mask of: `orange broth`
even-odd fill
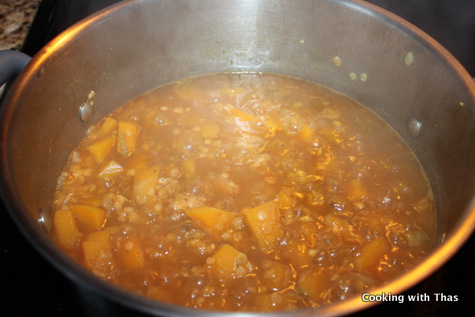
[[[218,310],[262,311],[289,310],[323,305],[361,294],[402,274],[421,261],[432,249],[435,235],[436,219],[433,199],[429,184],[416,157],[398,135],[376,115],[358,103],[329,89],[303,80],[270,74],[226,73],[190,78],[164,85],[129,101],[91,128],[73,152],[58,181],[53,210],[53,238],[61,248],[100,278],[147,297],[188,307]]]

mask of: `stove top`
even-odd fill
[[[126,310],[112,311],[77,289],[67,278],[57,271],[32,248],[6,213],[5,207],[1,204],[2,219],[0,223],[0,279],[3,291],[0,300],[0,310],[4,316],[65,316],[72,317],[95,316],[133,316],[138,315]],[[475,278],[471,257],[475,250],[475,236],[474,235],[450,261],[426,280],[404,293],[404,302],[386,302],[354,316],[402,316],[431,316],[468,315],[472,310],[471,303]],[[471,0],[371,0],[370,2],[380,6],[404,18],[433,37],[455,56],[474,78],[475,76],[475,1]],[[33,55],[50,40],[66,28],[82,18],[119,0],[43,0],[22,49],[26,54]],[[409,295],[419,295],[419,301],[409,301]]]

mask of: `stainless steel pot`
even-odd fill
[[[465,70],[446,50],[425,34],[396,16],[361,1],[332,0],[257,0],[235,1],[137,0],[118,4],[90,17],[67,30],[42,49],[30,62],[8,90],[1,111],[1,192],[13,218],[30,242],[55,266],[84,289],[133,309],[155,315],[199,315],[203,312],[152,301],[118,288],[96,278],[64,254],[51,242],[46,233],[50,228],[49,212],[57,178],[70,152],[82,137],[89,126],[129,99],[161,84],[185,77],[214,72],[236,71],[273,72],[302,78],[322,84],[344,93],[372,109],[397,130],[417,154],[433,186],[438,212],[438,246],[426,260],[406,274],[373,292],[400,293],[427,277],[451,257],[473,232],[475,224],[475,85]],[[366,308],[373,304],[364,302],[358,297],[314,310],[301,310],[291,315],[341,315]],[[91,91],[95,92],[94,107],[83,107]]]

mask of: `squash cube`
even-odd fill
[[[99,173],[99,176],[104,178],[108,178],[113,177],[113,176],[118,174],[124,170],[124,169],[121,165],[116,162],[112,160],[113,161],[111,161],[105,165]]]
[[[85,262],[86,266],[92,269],[105,266],[109,264],[113,259],[113,254],[111,244],[109,231],[97,231],[89,234],[86,239],[82,242],[83,252]]]
[[[233,117],[241,121],[252,121],[256,118],[254,116],[246,112],[245,112],[230,104],[226,104],[224,107],[224,111]]]
[[[183,165],[185,172],[185,176],[188,178],[192,177],[195,173],[196,167],[195,161],[192,159],[187,159],[183,161]]]
[[[349,180],[346,190],[347,195],[348,199],[354,203],[363,201],[364,199],[368,197],[368,194],[363,185],[361,181],[352,179],[354,180]]]
[[[299,291],[301,295],[312,300],[319,304],[324,304],[324,298],[323,296],[326,291],[331,288],[331,283],[330,276],[324,272],[325,270],[315,266],[308,269],[299,275],[297,282],[297,286]]]
[[[306,267],[313,262],[314,257],[311,254],[310,249],[304,241],[298,240],[290,240],[286,247],[286,252],[285,254],[296,269],[300,269]]]
[[[100,229],[104,226],[106,219],[106,215],[105,211],[98,207],[91,206],[87,205],[71,205],[69,206],[72,211],[77,221],[81,226],[90,231],[96,231]]]
[[[137,203],[142,205],[145,204],[152,204],[156,201],[155,193],[158,180],[160,173],[160,166],[151,166],[153,167],[143,168],[138,170],[134,177],[132,192],[133,190],[133,196]]]
[[[298,295],[293,289],[289,289],[284,291],[265,293],[259,293],[254,296],[254,303],[255,307],[258,311],[267,312],[290,311],[295,311],[298,307]]]
[[[118,138],[117,151],[126,158],[130,157],[134,152],[136,148],[136,144],[139,128],[137,124],[133,122],[124,121],[120,120],[118,126]]]
[[[114,131],[116,128],[118,124],[117,120],[112,118],[113,117],[108,117],[104,119],[97,133],[98,138],[99,137],[102,137],[107,135],[111,135],[116,131]]]
[[[264,285],[269,289],[275,291],[279,291],[288,288],[292,282],[292,271],[290,266],[274,261],[265,261],[262,266],[263,270],[263,278],[262,280]]]
[[[135,271],[139,269],[143,268],[144,264],[145,264],[143,251],[141,246],[138,240],[135,236],[131,236],[121,241],[118,252],[118,259],[124,269],[131,271]]]
[[[114,145],[117,139],[113,136],[107,136],[103,138],[95,141],[88,146],[87,147],[88,151],[92,154],[96,161],[100,163],[101,162],[105,159]]]
[[[377,268],[381,261],[387,253],[391,251],[391,246],[385,237],[377,237],[371,241],[363,247],[359,256],[356,261],[357,267],[362,271],[368,272],[372,272],[376,273]]]
[[[281,239],[282,239],[284,234],[281,226],[280,219],[281,215],[277,203],[273,201],[270,201],[259,206],[245,210],[244,213],[246,222],[257,241],[262,252],[266,253],[272,249],[273,245]]]
[[[58,210],[55,214],[53,219],[54,225],[57,235],[58,241],[60,245],[66,248],[74,248],[79,242],[82,235],[78,228],[72,210]]]
[[[279,193],[277,199],[277,203],[280,209],[288,209],[293,207],[296,203],[295,199],[292,194],[293,188],[289,187],[284,187]]]
[[[189,209],[185,211],[186,215],[194,220],[198,221],[203,225],[210,229],[217,234],[221,234],[226,231],[232,228],[232,222],[236,215],[234,212],[227,211],[207,206],[203,206]]]
[[[317,134],[315,129],[307,125],[304,125],[300,131],[299,134],[300,138],[304,141],[308,143],[313,142]]]
[[[230,245],[224,243],[212,257],[208,258],[206,262],[210,265],[211,271],[221,280],[225,281],[229,281],[233,279],[242,277],[248,273],[248,269],[246,265],[248,262],[247,256]]]

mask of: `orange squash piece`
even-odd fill
[[[313,142],[317,134],[315,129],[307,125],[304,125],[298,134],[300,138],[304,141],[308,143]]]
[[[267,288],[271,290],[278,291],[288,288],[292,280],[292,272],[290,266],[274,261],[265,261],[262,266],[263,276],[263,280],[262,278],[263,283]]]
[[[105,231],[98,231],[89,233],[84,241],[89,241],[107,244],[108,244],[110,248],[110,232],[107,230],[103,230]]]
[[[118,258],[123,268],[127,270],[134,271],[143,268],[144,264],[145,264],[144,260],[144,256],[141,245],[138,240],[135,236],[131,236],[121,241],[118,252]]]
[[[79,242],[82,235],[78,228],[72,210],[58,210],[55,214],[53,219],[54,225],[57,235],[59,244],[66,248],[72,248],[76,246]]]
[[[273,201],[270,201],[259,206],[245,210],[244,213],[246,222],[257,241],[261,251],[265,253],[271,250],[274,244],[283,238],[283,232],[280,221],[280,212],[277,203]]]
[[[96,231],[100,229],[104,226],[106,219],[106,215],[105,211],[98,207],[86,205],[71,205],[69,206],[73,213],[77,221],[81,226],[90,231]]]
[[[324,303],[323,293],[330,289],[331,285],[330,276],[326,273],[324,269],[315,266],[308,269],[299,275],[297,282],[297,286],[299,291],[303,296],[312,300],[320,304]]]
[[[85,263],[87,267],[92,268],[109,264],[113,258],[113,254],[111,244],[109,231],[97,231],[89,234],[86,239],[82,242],[83,252]]]
[[[114,136],[107,136],[105,137],[95,141],[88,146],[87,147],[88,151],[93,155],[97,162],[102,162],[107,156],[114,145],[115,145],[116,139]]]
[[[263,312],[291,311],[297,310],[298,304],[298,295],[293,289],[289,289],[284,291],[279,292],[259,293],[254,296],[254,304],[258,311]]]
[[[160,173],[160,166],[153,166],[151,167],[139,169],[136,173],[134,177],[133,186],[133,196],[138,204],[151,204],[155,202],[155,192],[159,177]]]
[[[232,212],[215,208],[206,206],[201,206],[203,207],[198,207],[189,209],[185,211],[186,215],[194,220],[198,221],[203,225],[210,229],[217,234],[221,234],[226,231],[232,228],[232,222],[236,215],[234,212]]]
[[[356,263],[358,268],[362,271],[371,272],[372,270],[375,274],[379,264],[386,254],[391,251],[391,246],[385,237],[379,237],[374,239],[364,246],[359,257],[357,258]]]
[[[246,112],[245,112],[230,104],[226,104],[224,107],[224,111],[230,115],[235,118],[237,118],[242,121],[252,121],[256,118],[254,116]]]
[[[108,178],[112,177],[118,174],[124,170],[124,169],[121,165],[116,162],[112,160],[110,162],[105,165],[99,173],[98,175],[101,177]]]
[[[120,120],[118,124],[118,138],[117,151],[126,158],[131,156],[134,152],[136,148],[136,144],[139,128],[137,124],[133,122],[125,121]]]
[[[248,271],[246,265],[248,262],[247,256],[243,253],[228,244],[223,244],[213,256],[207,260],[213,273],[219,278],[224,281],[228,281],[236,278],[243,277]]]
[[[185,176],[188,178],[192,177],[195,173],[196,169],[196,165],[194,160],[192,159],[187,159],[183,161],[183,165],[185,173]]]
[[[355,180],[353,179],[348,182],[346,190],[347,196],[348,197],[350,201],[354,202],[354,203],[363,201],[367,196],[368,198],[368,194],[363,185],[361,181]]]
[[[118,123],[116,119],[113,119],[112,117],[109,117],[105,118],[100,127],[97,133],[98,138],[99,137],[102,137],[108,135],[112,135],[117,127]]]
[[[296,203],[295,199],[292,194],[293,188],[289,187],[284,187],[279,193],[277,199],[277,203],[280,209],[287,209],[292,208],[295,204]]]
[[[292,264],[296,269],[300,269],[305,267],[312,263],[314,257],[310,253],[310,249],[304,241],[291,239],[286,247],[287,251],[286,255],[289,259]]]

